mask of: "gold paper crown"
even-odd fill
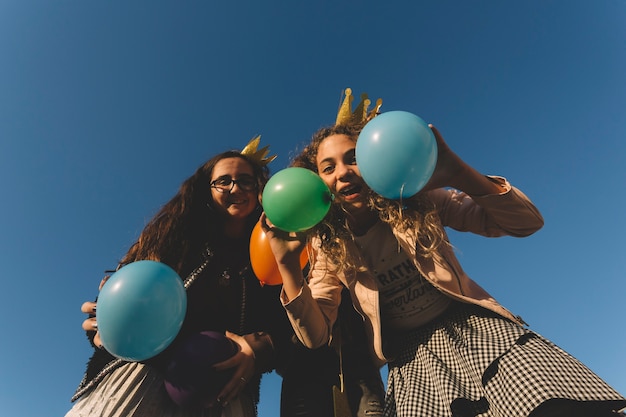
[[[269,144],[258,150],[258,144],[259,146],[261,136],[259,135],[249,141],[249,143],[242,149],[240,153],[246,155],[252,159],[256,160],[258,162],[262,165],[266,166],[275,159],[278,155],[274,155],[269,157],[266,156],[269,152]]]
[[[338,111],[335,125],[341,125],[358,124],[370,121],[372,119],[380,113],[380,108],[382,105],[382,98],[377,99],[375,107],[368,113],[367,110],[372,101],[368,99],[367,93],[361,93],[361,100],[353,113],[352,110],[352,105],[353,97],[351,88],[345,88],[345,97]]]

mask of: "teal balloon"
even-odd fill
[[[186,293],[182,280],[172,268],[160,262],[146,260],[142,260],[125,265],[114,273],[104,285],[99,295],[97,305],[97,323],[103,347],[114,356],[129,361],[142,361],[155,356],[167,348],[177,335],[185,318],[187,303]]]
[[[436,140],[432,131],[424,120],[414,114],[403,111],[390,111],[377,116],[365,125],[358,138],[356,148],[356,161],[363,179],[372,190],[386,198],[393,199],[399,199],[411,197],[420,191],[430,179],[435,168],[437,160],[437,147]]]
[[[326,185],[317,174],[307,169],[298,167],[291,167],[282,170],[273,175],[265,186],[262,196],[262,203],[266,216],[277,228],[290,232],[299,232],[309,229],[319,223],[327,215],[332,199],[331,193]]]

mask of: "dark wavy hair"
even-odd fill
[[[419,193],[403,201],[387,199],[369,189],[367,205],[370,209],[377,212],[380,220],[401,231],[413,231],[417,237],[416,242],[417,253],[427,257],[432,256],[441,244],[447,244],[447,239],[434,205],[425,193]],[[352,259],[348,259],[345,241],[354,238],[346,221],[345,212],[340,203],[333,203],[325,219],[312,229],[311,235],[317,235],[321,240],[321,248],[332,262],[338,269],[347,268],[359,268]],[[356,143],[364,124],[357,125],[339,125],[324,127],[315,132],[310,141],[299,154],[292,159],[291,165],[308,169],[317,173],[317,154],[320,145],[327,137],[338,134],[347,136]]]
[[[145,259],[159,261],[167,264],[183,276],[198,265],[190,264],[200,258],[207,244],[218,241],[223,235],[222,220],[216,211],[212,210],[213,202],[210,186],[211,179],[215,165],[222,159],[231,158],[241,158],[250,164],[258,184],[260,194],[269,178],[269,169],[254,159],[234,150],[217,154],[198,168],[194,174],[182,183],[176,195],[164,205],[143,229],[138,239],[130,248],[119,264],[124,265],[139,260]],[[262,208],[259,203],[256,210],[247,218],[250,234],[258,219]]]

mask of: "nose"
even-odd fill
[[[229,193],[234,193],[235,187],[237,187],[237,191],[243,191],[239,183],[240,182],[236,180],[232,180],[231,189],[230,187]]]
[[[342,181],[350,175],[352,174],[352,170],[350,166],[346,164],[341,163],[336,165],[335,170],[336,178]]]

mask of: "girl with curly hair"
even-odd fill
[[[326,218],[305,235],[281,232],[263,215],[261,220],[283,277],[282,302],[298,337],[310,349],[329,343],[344,285],[348,288],[353,306],[363,318],[371,352],[379,365],[388,364],[388,381],[384,412],[385,417],[470,416],[493,417],[550,416],[610,416],[626,406],[626,400],[585,366],[549,341],[526,327],[526,322],[503,306],[465,273],[454,253],[444,227],[489,237],[530,235],[543,227],[543,218],[529,198],[502,177],[482,175],[451,150],[437,129],[430,126],[438,145],[437,164],[428,184],[413,197],[401,201],[384,198],[372,191],[362,178],[356,158],[356,143],[363,124],[347,124],[323,128],[316,133],[309,144],[294,160],[293,165],[310,169],[318,174],[335,196]],[[312,246],[312,264],[306,280],[297,264],[297,253],[305,243]]]

